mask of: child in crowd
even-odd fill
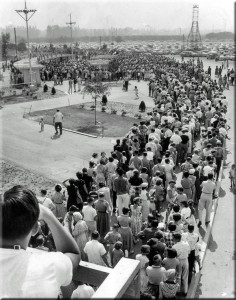
[[[39,122],[39,124],[41,127],[41,132],[45,131],[44,130],[44,118],[42,117]]]
[[[202,268],[200,257],[200,254],[199,256],[201,249],[201,244],[199,242],[199,236],[196,244],[195,247],[195,260],[198,264],[200,271]],[[195,265],[194,266],[194,272],[196,272]]]
[[[118,224],[117,215],[117,209],[115,208],[113,208],[113,211],[111,216],[110,225],[112,229],[114,225],[114,224]]]
[[[146,273],[146,269],[149,264],[149,260],[147,256],[149,254],[150,250],[150,246],[146,245],[143,245],[141,248],[141,254],[137,254],[135,259],[140,261],[140,274],[141,288],[141,292],[144,292],[147,286],[148,280]]]
[[[107,243],[108,249],[110,256],[111,258],[112,256],[112,252],[114,248],[114,246],[117,241],[121,241],[122,240],[121,235],[118,231],[119,227],[119,225],[118,224],[114,224],[113,227],[112,231],[108,232],[104,238],[105,243]]]
[[[117,241],[114,246],[114,248],[112,252],[112,255],[111,260],[113,268],[114,268],[121,258],[124,257],[124,253],[121,248],[122,248],[122,242],[118,241]]]
[[[231,182],[230,183],[230,188],[235,188],[235,172],[236,174],[235,164],[232,164],[229,172],[229,177]]]

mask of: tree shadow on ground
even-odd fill
[[[225,190],[224,190],[220,187],[219,193],[219,197],[225,197],[226,193]]]
[[[218,247],[217,242],[216,244],[216,240],[215,242],[212,235],[212,233],[209,238],[209,241],[208,248],[211,252],[215,252]]]
[[[196,292],[194,296],[195,299],[198,299],[202,294],[202,285],[201,281],[202,273],[200,276],[199,283],[197,287]]]

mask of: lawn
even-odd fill
[[[94,110],[89,110],[82,108],[78,105],[74,105],[61,108],[60,109],[64,116],[63,127],[69,129],[86,133],[94,135],[101,135],[102,129],[103,126],[103,135],[106,137],[121,137],[125,135],[133,124],[134,123],[139,123],[140,120],[137,120],[137,118],[129,117],[123,117],[120,115],[116,115],[108,113],[97,111],[97,121],[100,122],[99,126],[95,126],[95,120],[94,116],[95,114]],[[31,112],[30,117],[33,117],[34,121],[39,121],[40,117],[44,117],[45,124],[53,124],[53,116],[56,112],[56,108],[47,110]]]

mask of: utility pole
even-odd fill
[[[76,24],[76,22],[72,22],[71,19],[71,13],[70,16],[70,22],[66,23],[66,24],[70,26],[71,36],[71,48],[72,60],[73,58],[73,54],[72,39],[72,25]]]
[[[100,49],[101,47],[101,35],[100,37]]]
[[[29,61],[30,77],[30,84],[32,84],[32,75],[31,60],[30,51],[29,40],[28,23],[28,22],[32,17],[37,10],[35,9],[27,9],[26,2],[26,0],[25,1],[25,6],[24,10],[14,10],[25,20],[26,24],[27,34],[27,39],[28,49],[27,49]]]
[[[16,56],[16,58],[18,53],[17,52],[17,45],[16,32],[16,28],[14,28],[14,31],[15,43]]]

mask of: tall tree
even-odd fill
[[[8,51],[8,46],[10,42],[10,34],[8,33],[2,33],[1,38],[1,46],[2,56],[4,60],[5,58],[7,62],[7,56],[8,52],[7,49]]]

